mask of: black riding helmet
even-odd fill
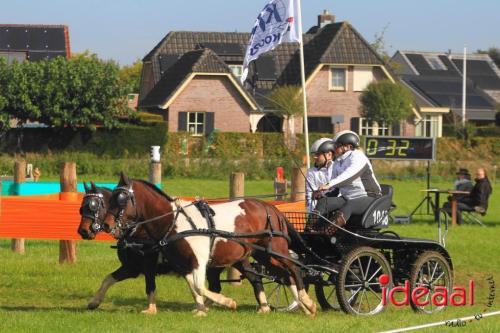
[[[360,139],[358,135],[354,132],[347,130],[339,132],[334,138],[333,141],[335,142],[335,146],[340,146],[344,145],[351,144],[353,148],[358,148],[360,144]]]

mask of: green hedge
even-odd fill
[[[154,145],[158,145],[162,146],[166,143],[167,127],[167,122],[152,122],[141,125],[124,124],[121,128],[112,130],[107,130],[99,128],[95,130],[84,129],[76,130],[68,128],[61,129],[45,128],[40,128],[10,129],[0,144],[0,152],[9,153],[19,152],[17,145],[18,136],[22,135],[22,151],[28,153],[71,152],[86,152],[114,157],[124,157],[140,155],[149,151],[149,146]]]

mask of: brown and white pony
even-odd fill
[[[119,241],[117,249],[117,253],[121,266],[116,270],[105,277],[102,282],[100,288],[88,304],[87,309],[92,310],[97,309],[103,300],[108,289],[117,282],[132,278],[136,278],[142,273],[145,279],[145,290],[149,304],[148,308],[142,311],[142,313],[149,314],[156,314],[157,310],[155,297],[156,291],[156,284],[155,275],[171,272],[171,268],[164,261],[159,264],[159,250],[141,251],[144,249],[125,248]],[[103,231],[103,221],[108,207],[108,203],[112,193],[109,189],[97,187],[92,181],[90,187],[84,182],[85,193],[80,208],[81,221],[78,228],[78,232],[83,239],[88,240],[94,239],[99,232]],[[236,268],[249,280],[253,287],[258,303],[260,293],[263,289],[261,278],[252,272],[251,264],[246,260],[232,265]],[[222,289],[220,281],[220,275],[223,269],[218,267],[212,267],[207,270],[207,274],[209,285],[209,290],[219,293]],[[270,308],[266,303],[260,305],[258,312],[270,312]],[[149,237],[139,231],[135,237]]]
[[[196,304],[196,315],[205,316],[207,311],[204,302],[205,298],[234,310],[237,306],[234,300],[223,295],[209,290],[205,287],[206,271],[207,267],[227,267],[246,259],[251,255],[272,272],[286,280],[295,299],[306,314],[315,316],[317,307],[305,290],[300,270],[289,258],[288,235],[288,225],[283,214],[270,204],[254,199],[239,200],[211,206],[215,214],[213,218],[216,230],[237,234],[252,233],[254,237],[244,238],[242,243],[231,238],[217,237],[211,239],[208,235],[197,233],[202,229],[208,230],[207,221],[196,207],[189,202],[176,200],[165,194],[153,185],[143,181],[132,181],[122,174],[119,184],[112,194],[104,221],[104,228],[116,238],[120,238],[125,230],[142,229],[155,241],[164,241],[163,253],[174,270],[185,277]],[[279,255],[271,255],[265,251],[254,251],[253,245],[258,246],[262,249],[268,249]],[[259,303],[268,305],[263,291],[258,294]],[[177,234],[190,231],[194,233],[183,237],[178,237]],[[270,232],[281,232],[284,236],[271,236]]]

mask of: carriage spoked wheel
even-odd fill
[[[299,307],[298,303],[295,300],[292,293],[288,287],[282,281],[278,280],[269,280],[265,278],[263,280],[263,284],[268,303],[272,310],[278,312],[288,312],[297,310]],[[308,286],[306,284],[306,291]]]
[[[336,281],[337,277],[336,273],[329,271],[325,270],[321,272],[321,275],[315,283],[315,292],[318,302],[323,310],[327,311],[330,310],[339,311],[340,307],[336,293]]]
[[[373,315],[379,313],[384,309],[384,305],[382,301],[383,293],[392,288],[392,274],[390,265],[384,255],[379,251],[370,247],[360,247],[353,250],[346,255],[342,261],[337,279],[336,288],[337,295],[340,307],[345,312],[349,314],[360,315]],[[382,286],[380,282],[380,278],[383,274],[388,278],[388,283]]]
[[[412,266],[410,278],[410,283],[411,291],[418,287],[428,288],[428,292],[425,297],[422,296],[419,300],[420,303],[424,303],[427,305],[417,305],[410,299],[412,308],[414,311],[429,314],[438,312],[444,309],[445,305],[436,306],[432,300],[435,293],[437,292],[436,287],[442,287],[446,288],[448,296],[451,293],[453,281],[452,271],[448,262],[444,256],[438,252],[432,251],[425,251],[420,255]],[[436,301],[442,303],[443,301],[442,297],[438,295],[435,298]],[[440,288],[442,293],[442,288]]]

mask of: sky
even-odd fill
[[[249,32],[258,14],[269,0],[61,0],[0,0],[0,24],[63,24],[69,26],[72,53],[89,50],[104,59],[113,59],[124,65],[130,64],[146,55],[168,32],[181,30],[200,31]],[[385,29],[384,38],[387,52],[392,56],[396,50],[443,51],[463,52],[464,44],[472,51],[500,46],[500,0],[377,0],[352,0],[338,1],[316,0],[302,0],[303,31],[316,24],[318,14],[326,9],[336,16],[336,21],[348,21],[370,42]]]

